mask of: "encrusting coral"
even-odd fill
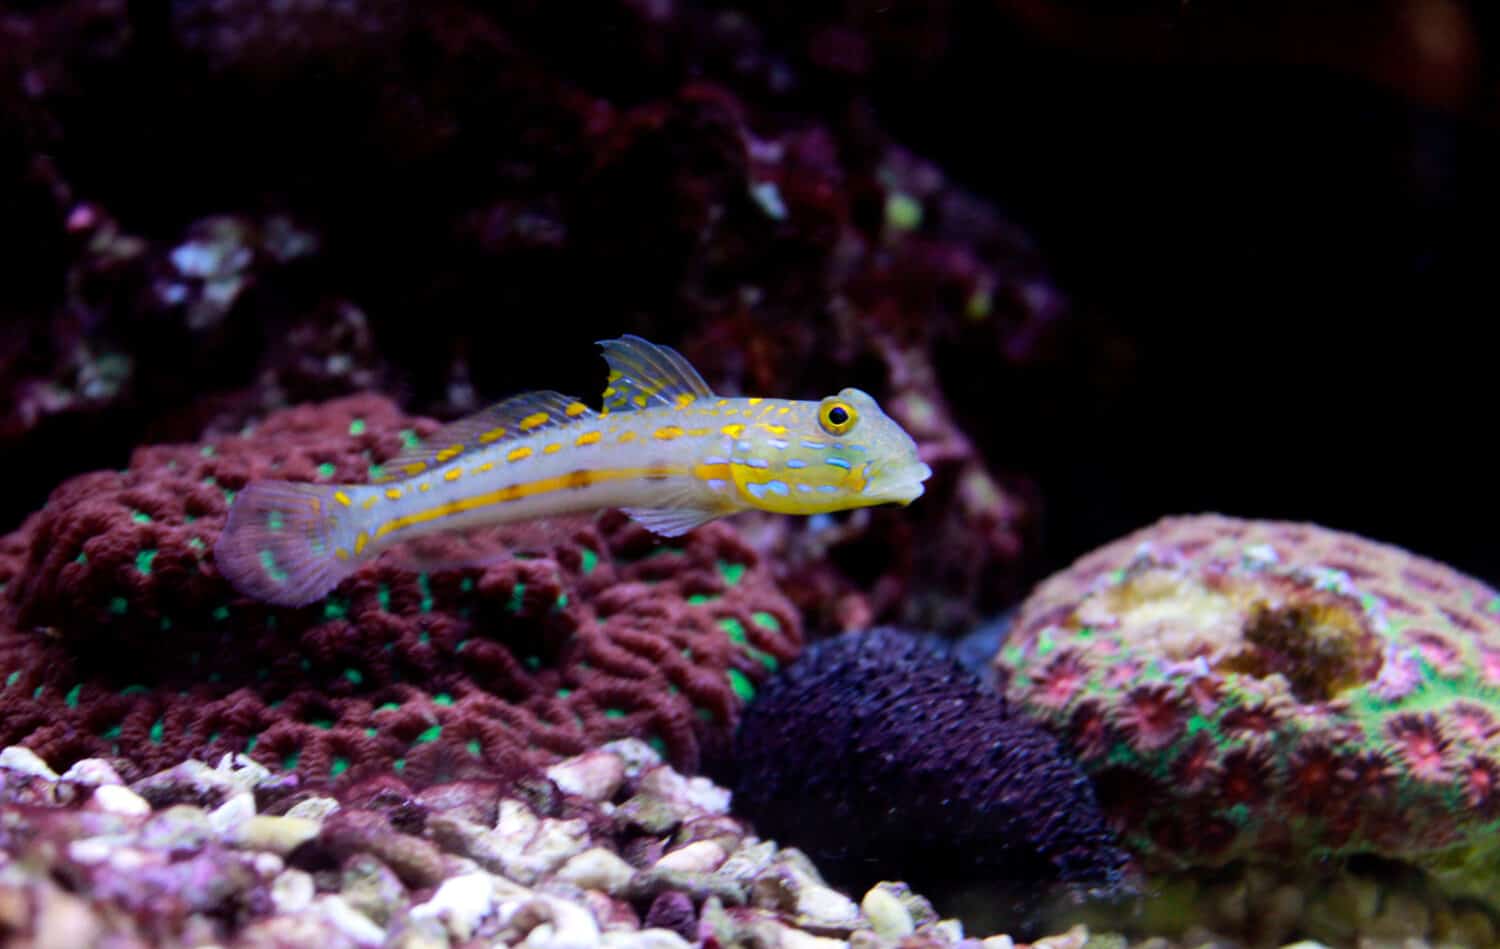
[[[1496,902],[1500,871],[1500,594],[1476,580],[1395,547],[1312,525],[1200,516],[1167,519],[1102,548],[1040,585],[1024,605],[996,662],[1011,698],[1062,734],[1095,780],[1103,805],[1150,868],[1162,870],[1245,861],[1309,866],[1323,858],[1369,853],[1424,868],[1446,892]]]
[[[1087,778],[1050,734],[1024,717],[1007,711],[1004,700],[926,639],[888,628],[822,640],[768,682],[744,715],[734,743],[735,811],[749,818],[762,833],[805,850],[832,878],[858,888],[896,873],[938,898],[943,891],[985,889],[992,901],[1002,892],[1031,909],[1058,884],[1109,890],[1121,881],[1127,858],[1107,828]]]
[[[109,757],[127,778],[189,758],[240,752],[313,783],[395,773],[414,785],[467,774],[512,774],[609,739],[632,736],[650,740],[678,767],[695,769],[703,752],[727,741],[744,702],[774,666],[796,654],[801,642],[799,617],[731,527],[713,524],[667,547],[618,514],[548,542],[552,554],[421,573],[394,558],[379,559],[309,608],[280,609],[239,597],[215,571],[211,551],[230,498],[251,479],[363,480],[377,464],[436,425],[402,416],[388,401],[368,395],[285,411],[249,433],[199,445],[143,446],[126,470],[83,475],[58,487],[46,507],[0,541],[0,579],[5,617],[0,632],[0,743],[25,743],[57,769],[83,757]]]

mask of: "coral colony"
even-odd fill
[[[1446,893],[1494,902],[1500,885],[1500,598],[1493,589],[1440,564],[1387,545],[1315,526],[1206,516],[1168,519],[1095,551],[1040,586],[1027,600],[997,661],[1013,700],[1062,734],[1096,782],[1102,802],[1135,852],[1157,870],[1261,860],[1308,865],[1326,858],[1368,853],[1423,867]]]

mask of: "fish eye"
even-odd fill
[[[822,428],[830,434],[836,436],[845,434],[854,426],[858,419],[858,414],[854,407],[842,399],[835,398],[827,400],[820,406],[819,415],[819,421]]]

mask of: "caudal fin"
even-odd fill
[[[252,482],[236,496],[214,551],[220,573],[241,593],[281,606],[301,606],[325,596],[360,564],[357,558],[341,559],[335,555],[335,538],[340,532],[339,519],[344,510],[336,504],[337,485],[272,481]]]

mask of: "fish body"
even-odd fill
[[[600,412],[580,401],[551,391],[522,394],[442,429],[421,448],[386,463],[381,481],[360,485],[252,482],[237,497],[215,550],[219,569],[241,592],[272,603],[300,606],[326,595],[343,577],[396,544],[429,534],[619,508],[659,535],[676,536],[712,519],[745,510],[809,515],[891,502],[906,504],[920,496],[930,469],[918,459],[915,443],[866,393],[851,388],[819,401],[719,397],[678,353],[632,336],[600,343],[611,369]]]

